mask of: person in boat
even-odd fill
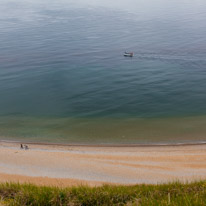
[[[125,52],[124,55],[125,56],[133,57],[133,52]]]

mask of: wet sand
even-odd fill
[[[132,147],[128,146],[109,147],[103,146],[99,147],[95,146],[81,146],[57,145],[27,144],[30,150],[24,150],[20,149],[20,143],[4,142],[0,142],[0,182],[5,182],[9,181],[16,182],[28,182],[40,185],[44,185],[61,186],[61,187],[83,185],[87,184],[91,186],[98,186],[106,183],[113,184],[132,184],[145,183],[154,184],[175,181],[192,181],[206,178],[206,144],[199,145],[159,146],[136,146]]]

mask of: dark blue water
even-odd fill
[[[200,141],[205,141],[206,105],[206,23],[206,3],[202,0],[194,1],[163,1],[159,0],[154,3],[148,0],[144,1],[136,1],[130,0],[127,4],[123,1],[113,3],[101,0],[95,1],[81,2],[57,0],[47,1],[11,1],[1,0],[0,5],[0,132],[1,139],[12,139],[34,141],[42,141],[76,143],[134,143]],[[124,51],[134,51],[134,58],[123,57]]]

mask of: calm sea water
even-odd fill
[[[206,4],[204,0],[173,0],[158,0],[154,2],[150,0],[135,0],[110,2],[109,0],[84,1],[62,0],[18,0],[0,0],[0,139],[13,140],[22,140],[44,142],[83,143],[170,143],[206,141]],[[124,51],[133,51],[135,55],[132,59],[123,57]]]

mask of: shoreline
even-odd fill
[[[188,142],[170,143],[159,143],[137,144],[112,144],[114,143],[108,144],[103,143],[101,144],[87,144],[69,143],[57,143],[35,142],[25,141],[7,140],[0,140],[0,143],[22,144],[26,144],[44,146],[56,146],[75,147],[157,147],[172,146],[170,147],[177,146],[189,146],[202,145],[206,145],[206,141]]]
[[[147,146],[114,146],[103,145],[99,146],[89,145],[76,145],[54,144],[21,143],[29,146],[28,150],[20,149],[21,142],[13,142],[0,140],[0,182],[10,181],[24,183],[22,182],[33,183],[39,185],[50,185],[63,187],[70,186],[86,185],[93,186],[100,186],[104,184],[121,184],[126,185],[143,184],[154,184],[165,183],[174,181],[189,182],[197,180],[206,179],[206,144],[163,145]]]

